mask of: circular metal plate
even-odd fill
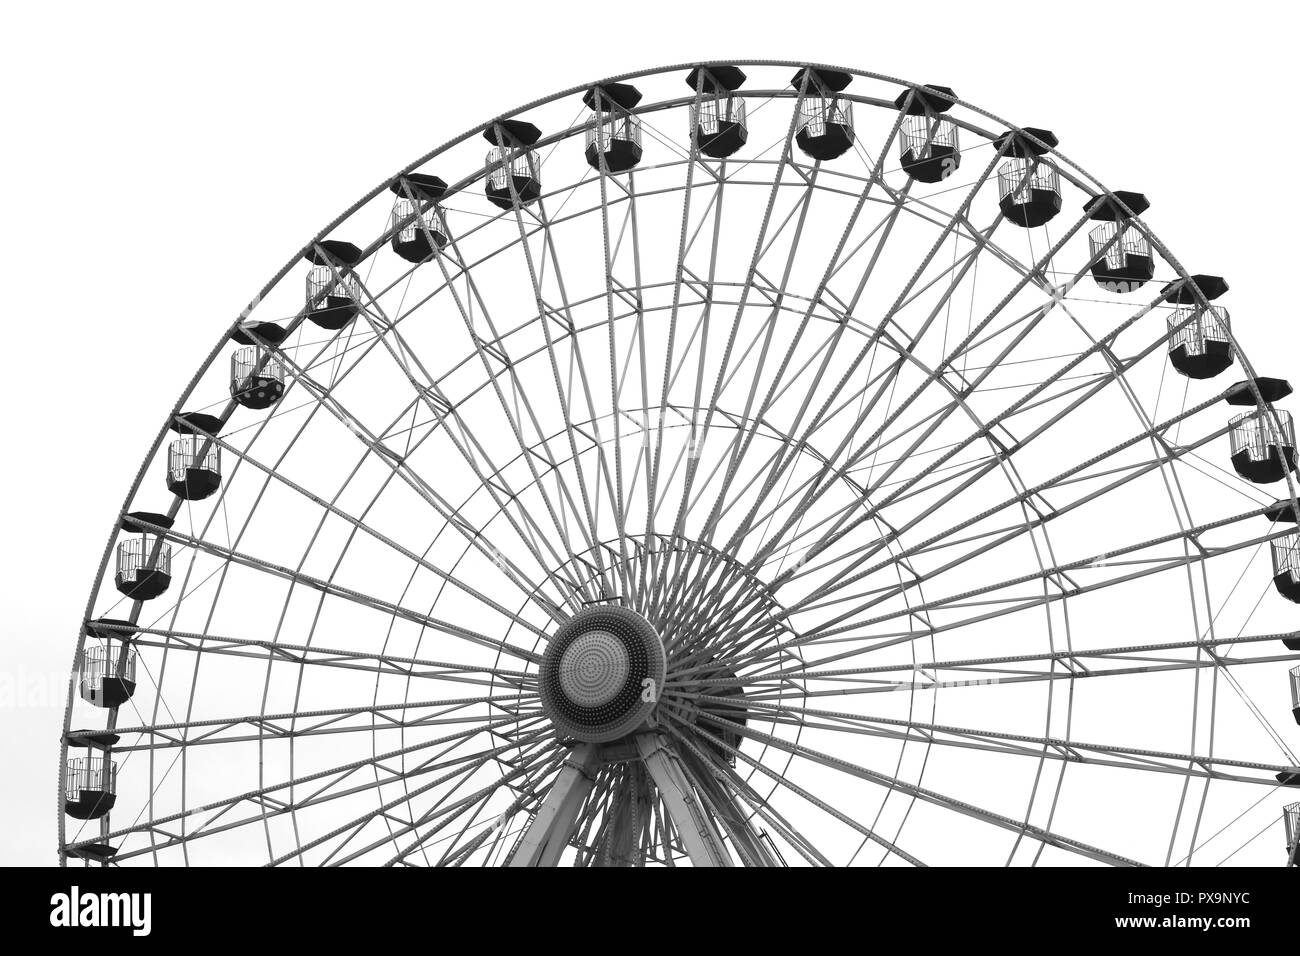
[[[559,627],[548,644],[540,670],[540,692],[544,708],[560,735],[590,742],[612,741],[627,735],[643,725],[657,703],[663,683],[666,661],[664,647],[655,628],[639,614],[626,608],[601,606],[583,609]]]

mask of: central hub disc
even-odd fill
[[[544,709],[560,734],[595,743],[619,739],[638,729],[653,711],[662,689],[666,664],[664,647],[654,627],[636,612],[623,607],[599,606],[583,609],[561,625],[549,641],[540,667],[539,686]]]
[[[630,666],[629,653],[621,641],[609,631],[598,630],[582,633],[571,642],[561,657],[558,669],[560,689],[568,700],[579,706],[591,709],[600,707],[615,699],[626,684]]]

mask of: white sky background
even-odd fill
[[[662,0],[644,7],[496,2],[489,4],[228,3],[201,11],[170,4],[26,6],[7,11],[0,68],[6,94],[2,208],[8,367],[3,380],[7,530],[0,579],[2,674],[17,691],[0,700],[0,863],[54,863],[58,740],[67,675],[88,591],[117,512],[161,421],[213,344],[254,294],[308,238],[368,190],[419,155],[487,118],[559,89],[645,66],[731,57],[816,60],[954,88],[962,98],[1020,124],[1053,129],[1064,153],[1111,188],[1143,190],[1154,203],[1145,219],[1189,270],[1225,275],[1236,336],[1260,372],[1300,380],[1299,340],[1291,282],[1300,186],[1290,164],[1299,144],[1288,111],[1294,79],[1296,12],[1278,3],[1112,4],[972,3],[887,4],[825,3],[811,9],[770,2],[711,6]],[[1300,741],[1279,683],[1270,712],[1294,748]]]

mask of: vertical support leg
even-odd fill
[[[700,802],[681,767],[677,757],[667,746],[663,738],[656,734],[640,734],[636,739],[639,753],[674,822],[694,866],[734,866],[733,862],[713,821]]]
[[[514,867],[551,867],[556,865],[568,842],[583,802],[593,786],[597,754],[595,745],[584,743],[574,749],[562,767],[546,798],[529,827],[515,848],[507,865]]]

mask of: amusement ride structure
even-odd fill
[[[387,178],[304,246],[225,331],[161,426],[113,528],[78,641],[59,758],[60,859],[108,864],[712,865],[1215,864],[1256,853],[1295,865],[1300,812],[1292,714],[1300,723],[1300,573],[1295,436],[1283,355],[1253,366],[1235,337],[1261,318],[1229,315],[1228,282],[1184,267],[1148,227],[1146,194],[1104,187],[1063,154],[1049,129],[1011,124],[964,102],[952,89],[804,62],[685,63],[575,87],[488,120]]]

